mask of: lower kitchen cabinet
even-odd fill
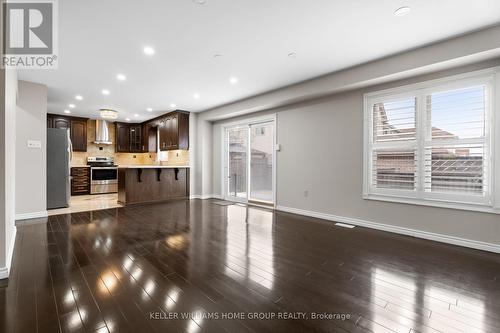
[[[90,194],[90,167],[71,167],[71,195],[83,195]]]

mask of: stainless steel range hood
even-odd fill
[[[95,139],[94,143],[96,144],[105,145],[111,145],[112,143],[109,136],[108,122],[104,120],[98,119],[96,120],[95,129]]]

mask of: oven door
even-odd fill
[[[104,193],[114,193],[118,191],[117,168],[115,167],[91,167],[91,194]]]

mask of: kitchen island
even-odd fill
[[[189,198],[189,166],[183,166],[145,165],[131,165],[127,166],[118,166],[118,203],[125,205],[153,203],[177,199]]]

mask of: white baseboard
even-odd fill
[[[9,271],[7,267],[0,267],[0,280],[3,279],[5,279],[9,277]]]
[[[190,199],[200,199],[204,200],[207,199],[211,199],[215,198],[217,199],[221,199],[223,198],[219,195],[214,194],[210,194],[208,195],[190,195]]]
[[[407,228],[379,223],[371,221],[316,212],[277,205],[276,210],[332,221],[345,223],[385,231],[435,241],[450,244],[486,251],[497,253],[500,253],[500,245],[455,237],[446,235],[423,231]]]
[[[15,220],[23,220],[35,218],[40,218],[47,217],[48,215],[47,211],[41,211],[37,212],[27,213],[20,214],[16,214],[15,216]]]

